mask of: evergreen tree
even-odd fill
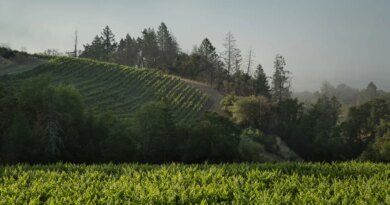
[[[137,39],[137,42],[140,49],[140,55],[141,59],[139,63],[139,66],[152,68],[157,66],[157,60],[159,52],[158,48],[157,37],[155,31],[151,28],[147,28],[149,29],[144,29],[142,32],[142,37]]]
[[[213,85],[214,80],[219,61],[219,57],[215,50],[215,48],[207,38],[205,38],[198,49],[198,52],[200,56],[200,64],[201,62],[200,68],[202,71],[206,71],[208,75],[210,81],[210,85]]]
[[[359,94],[359,103],[364,103],[372,100],[378,96],[377,88],[375,84],[372,82],[370,82],[367,87],[366,89],[362,90]]]
[[[176,41],[174,36],[169,32],[167,26],[162,22],[159,27],[157,33],[157,40],[159,52],[159,67],[163,68],[164,69],[168,69],[173,66],[176,56],[177,58],[178,52],[178,45]]]
[[[280,102],[286,99],[290,98],[291,94],[290,90],[290,86],[289,77],[287,76],[290,72],[283,69],[286,65],[284,57],[280,55],[276,55],[276,58],[274,64],[275,71],[273,75],[273,90],[272,88],[273,93],[273,97],[275,101]]]
[[[116,55],[116,60],[118,63],[130,66],[135,66],[137,62],[138,56],[138,49],[137,44],[135,39],[131,38],[131,37],[128,33],[125,38],[126,39],[121,39],[119,43],[118,48]]]
[[[255,77],[254,85],[254,89],[255,95],[262,95],[268,97],[270,97],[270,88],[269,86],[267,77],[263,70],[262,65],[259,64],[256,69],[254,79]]]
[[[81,57],[94,59],[99,60],[103,60],[103,56],[104,50],[103,42],[102,38],[96,35],[91,44],[88,44],[84,45],[84,50],[80,56]]]
[[[103,47],[103,60],[107,60],[106,61],[110,60],[111,56],[114,52],[116,49],[117,45],[115,41],[115,37],[111,30],[108,26],[106,26],[101,34],[101,36]]]
[[[133,129],[135,133],[138,137],[138,143],[140,147],[141,162],[147,162],[158,163],[174,161],[176,155],[175,150],[177,143],[175,135],[175,127],[170,108],[166,103],[158,102],[151,102],[146,104],[139,110],[135,113],[133,121]]]

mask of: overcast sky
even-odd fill
[[[72,50],[75,29],[78,30],[80,44],[90,43],[95,35],[100,33],[105,25],[109,25],[118,39],[124,37],[127,32],[134,37],[139,36],[142,29],[146,27],[156,27],[164,21],[175,36],[183,51],[191,51],[193,46],[200,43],[205,37],[209,38],[220,53],[223,49],[223,40],[227,32],[231,31],[235,36],[239,47],[245,55],[251,47],[254,51],[256,63],[262,64],[268,74],[272,74],[275,55],[280,54],[286,58],[287,70],[292,71],[292,86],[295,91],[318,90],[323,81],[327,80],[333,84],[345,83],[351,86],[361,88],[366,86],[370,81],[374,81],[380,89],[390,90],[390,0],[287,0],[251,1],[239,0],[235,1],[221,0],[162,0],[158,1],[102,0],[0,0],[0,42],[19,50],[24,47],[30,52],[40,52],[49,48],[58,49],[63,52]]]

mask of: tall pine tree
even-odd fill
[[[111,59],[113,53],[115,52],[117,45],[115,41],[115,37],[111,30],[108,26],[106,26],[101,34],[102,41],[103,45],[103,60],[108,61]]]
[[[259,64],[256,69],[254,78],[254,89],[255,95],[262,95],[267,97],[271,97],[269,83],[268,85],[268,80],[266,75],[261,64]]]
[[[178,54],[178,45],[176,41],[174,36],[169,31],[166,25],[162,22],[159,27],[157,33],[157,40],[159,53],[158,66],[164,69],[168,69],[172,67],[176,58]]]
[[[80,56],[81,57],[94,59],[99,60],[103,60],[103,52],[104,54],[103,46],[103,42],[102,38],[97,35],[96,35],[91,44],[88,44],[84,45],[84,50]]]
[[[209,79],[210,85],[214,85],[213,84],[215,77],[217,68],[219,61],[219,57],[217,53],[215,48],[207,38],[205,38],[198,49],[198,53],[200,56],[201,70],[206,72]]]
[[[149,29],[144,29],[142,32],[142,37],[137,39],[138,46],[140,47],[140,55],[141,59],[140,64],[139,66],[143,67],[154,68],[158,66],[157,61],[159,53],[157,38],[156,32],[151,28],[147,28]]]
[[[278,54],[275,59],[274,64],[275,71],[273,75],[273,86],[272,91],[273,93],[273,97],[275,101],[280,102],[286,99],[290,98],[291,94],[290,89],[290,83],[288,75],[290,72],[285,70],[284,68],[286,65],[284,57]]]

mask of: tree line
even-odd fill
[[[183,77],[205,82],[211,86],[221,91],[228,93],[234,93],[238,95],[257,95],[261,94],[266,95],[263,85],[266,78],[263,68],[260,64],[255,67],[253,59],[253,50],[249,51],[247,56],[243,57],[240,50],[237,46],[235,37],[231,32],[227,33],[224,42],[224,50],[220,55],[210,40],[206,38],[188,54],[181,51],[174,35],[167,27],[165,23],[161,23],[157,30],[150,28],[145,29],[141,32],[141,36],[136,38],[128,34],[117,42],[111,29],[107,25],[100,35],[96,35],[91,43],[84,45],[84,50],[81,54],[80,57],[112,62],[135,67],[143,67],[159,69]],[[285,60],[282,56],[276,55],[275,64],[277,68],[273,77],[275,86],[278,90],[280,96],[284,95],[289,95],[289,91],[284,88],[289,72],[282,70],[285,65]],[[255,70],[252,75],[253,68]]]

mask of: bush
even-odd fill
[[[373,143],[369,144],[365,151],[364,151],[360,157],[360,159],[365,161],[384,162],[390,162],[390,121],[387,121],[382,119],[380,124],[377,128],[377,135]]]
[[[191,127],[189,134],[184,141],[182,149],[182,160],[185,162],[189,162],[193,163],[206,161],[219,163],[220,162],[231,162],[239,158],[238,152],[239,136],[239,129],[230,120],[215,113],[206,113],[202,120],[196,123],[192,129]]]
[[[133,127],[134,133],[137,137],[137,142],[140,148],[140,154],[139,159],[143,162],[159,163],[166,162],[175,161],[177,154],[177,138],[175,134],[175,126],[172,117],[171,111],[169,107],[166,103],[160,102],[150,102],[142,107],[139,111],[135,113],[133,121]]]
[[[261,130],[251,128],[247,128],[242,131],[241,136],[245,138],[248,138],[260,144],[264,145],[265,149],[269,152],[277,152],[278,150],[277,142],[276,137],[275,137],[271,135],[266,135],[260,131]]]
[[[270,128],[270,123],[271,125],[273,114],[272,113],[273,106],[270,101],[266,97],[262,96],[250,96],[246,97],[240,97],[234,104],[231,110],[232,114],[232,118],[236,123],[244,126],[248,126],[260,129],[267,132]]]
[[[0,47],[0,55],[5,58],[8,59],[13,57],[17,54],[15,52],[8,48],[2,47]]]

